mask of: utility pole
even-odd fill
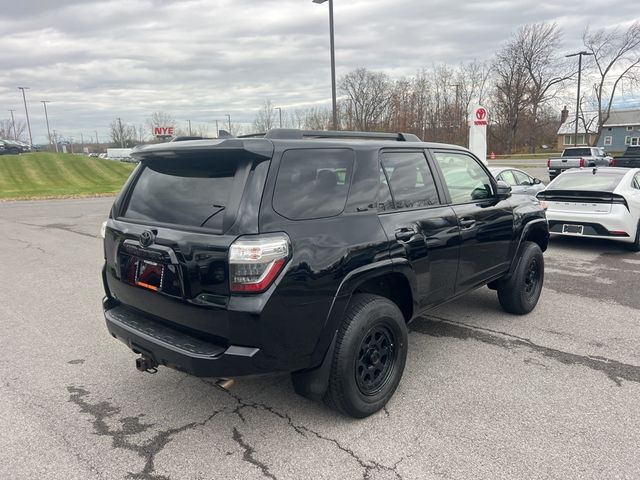
[[[217,119],[215,120],[216,126],[216,138],[219,138],[219,124]]]
[[[11,116],[12,124],[14,132],[14,140],[18,141],[17,140],[17,133],[15,125],[14,114],[15,109],[9,109],[10,113],[11,111]]]
[[[279,128],[281,128],[283,127],[282,118],[282,108],[280,107],[275,107],[275,109],[279,110]]]
[[[52,142],[50,128],[49,119],[48,121],[47,103],[51,102],[42,100],[41,103],[43,103],[47,128],[48,134],[49,146],[51,149]]]
[[[188,126],[189,132],[189,136],[193,136],[192,135],[191,120],[188,120]]]
[[[32,134],[30,124],[26,99],[25,90],[29,90],[29,87],[18,87],[18,89],[22,91],[26,117],[29,135],[30,143],[30,145],[33,145]]]
[[[228,118],[228,122],[229,134],[231,134],[231,118],[230,114],[226,114],[226,115]]]
[[[81,152],[84,153],[84,139],[82,131],[81,134]]]
[[[99,142],[98,133],[96,129],[95,132],[96,145],[99,146]]]
[[[574,146],[578,145],[577,139],[578,135],[578,126],[580,105],[581,101],[580,97],[581,83],[582,57],[585,56],[590,56],[595,55],[586,51],[582,51],[577,53],[566,55],[565,58],[570,58],[578,55],[579,59],[578,78],[577,95],[575,118],[574,141]],[[585,143],[589,143],[588,140],[588,130],[585,124]]]
[[[118,117],[119,130],[119,134],[120,138],[121,148],[124,148],[123,129],[121,119],[122,118]]]

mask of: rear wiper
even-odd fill
[[[211,205],[215,208],[217,208],[217,210],[215,211],[203,221],[200,227],[203,227],[208,221],[219,213],[225,210],[225,206],[219,205],[213,204],[215,205]]]

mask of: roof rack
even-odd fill
[[[358,132],[360,131],[329,131],[309,130],[287,129],[270,129],[264,136],[264,138],[273,139],[293,139],[316,138],[354,139],[368,139],[389,140],[405,142],[421,142],[422,140],[414,134],[404,133]]]

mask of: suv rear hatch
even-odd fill
[[[178,322],[186,327],[224,336],[226,328],[211,318],[211,309],[225,309],[230,295],[228,255],[231,244],[241,235],[258,233],[258,209],[273,149],[272,143],[264,139],[224,140],[184,142],[149,146],[133,153],[140,164],[116,201],[105,232],[105,279],[108,292],[122,304],[172,322]]]

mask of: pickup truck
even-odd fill
[[[622,157],[616,157],[612,163],[612,166],[627,168],[640,168],[640,146],[629,146]]]
[[[566,170],[573,168],[600,166],[611,166],[613,158],[607,155],[602,148],[594,147],[572,147],[564,150],[560,158],[550,158],[547,163],[550,180],[552,180],[561,173]]]

